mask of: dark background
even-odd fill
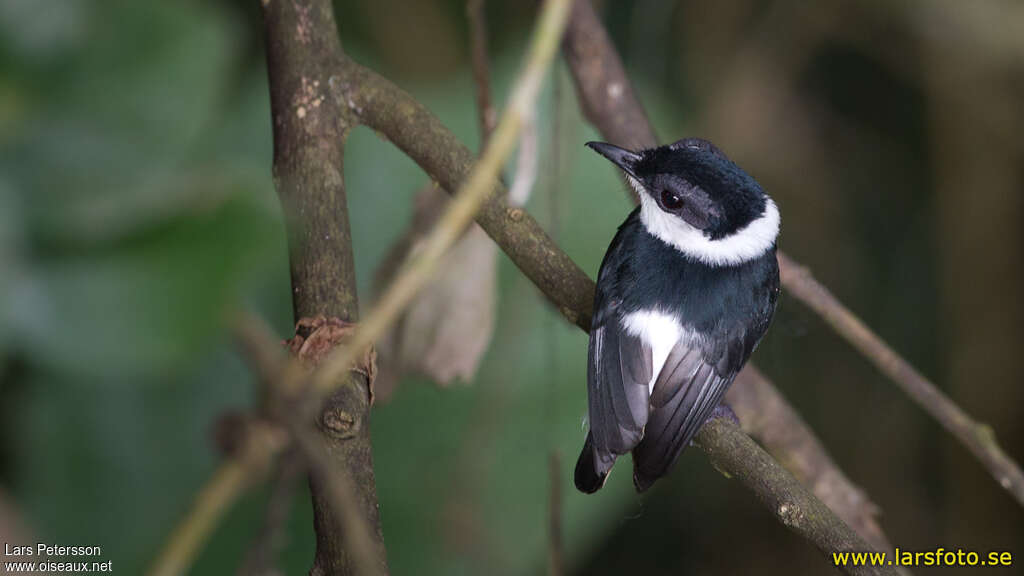
[[[227,336],[227,317],[241,306],[264,315],[283,338],[291,332],[291,312],[284,230],[270,175],[271,137],[260,11],[256,1],[4,0],[0,8],[0,525],[4,541],[101,546],[119,574],[140,573],[218,460],[210,429],[223,411],[253,404],[253,381]],[[1020,376],[1024,154],[1024,5],[1010,1],[647,1],[606,3],[605,21],[661,139],[708,137],[755,176],[783,210],[782,247],[970,413],[991,426],[1012,458],[1024,461],[1024,390]],[[535,574],[545,570],[549,453],[560,453],[567,568],[578,574],[822,573],[831,570],[815,550],[780,526],[742,487],[714,472],[698,449],[688,451],[657,489],[638,497],[621,470],[597,496],[583,497],[571,488],[571,468],[583,436],[586,336],[560,319],[508,261],[501,256],[496,333],[475,382],[444,390],[411,378],[373,412],[374,458],[389,561],[394,574]],[[957,573],[1014,573],[1024,561],[1024,511],[967,452],[800,303],[783,297],[774,326],[754,358],[815,429],[838,463],[882,507],[882,526],[900,549],[1010,550],[1014,568],[958,569]],[[464,4],[453,0],[336,2],[342,42],[349,53],[412,92],[472,148],[478,143]],[[629,205],[611,166],[581,146],[597,134],[581,120],[566,67],[558,62],[539,103],[541,169],[529,208],[591,276]],[[367,129],[358,129],[346,148],[346,174],[361,301],[368,304],[373,271],[411,216],[411,196],[428,180],[415,165]],[[535,15],[533,3],[487,1],[495,95],[503,100]],[[234,508],[199,558],[195,574],[233,573],[259,521],[267,490],[259,488]],[[296,495],[282,564],[288,574],[306,572],[313,555],[312,515],[305,486]]]

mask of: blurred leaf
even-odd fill
[[[28,119],[20,124],[21,136],[0,162],[22,189],[33,192],[33,200],[27,207],[33,219],[33,235],[70,242],[117,233],[126,227],[149,221],[151,212],[162,213],[179,202],[179,198],[166,185],[184,172],[190,145],[215,116],[233,58],[224,30],[226,22],[215,11],[190,3],[138,3],[122,1],[100,3],[78,22],[82,39],[61,63],[42,67],[25,90],[33,105],[24,111]]]
[[[443,258],[433,279],[416,297],[399,320],[379,344],[381,372],[375,386],[382,399],[390,397],[398,378],[405,374],[421,375],[444,387],[458,380],[469,383],[474,377],[482,356],[488,348],[494,328],[497,248],[482,229],[473,224]],[[449,195],[432,184],[421,189],[414,199],[415,211],[409,229],[393,246],[376,273],[376,289],[378,293],[386,288],[409,255],[413,254],[449,203]]]
[[[262,62],[239,58],[235,47],[246,45],[224,3],[84,1],[6,4],[0,10],[0,104],[4,133],[0,140],[0,340],[6,335],[21,359],[14,381],[5,383],[0,412],[4,438],[16,438],[2,467],[16,497],[42,541],[100,544],[121,572],[139,574],[214,464],[207,426],[222,410],[251,402],[248,374],[221,334],[226,313],[245,302],[281,328],[290,325],[285,234],[269,174],[270,137],[266,87]],[[13,38],[6,31],[50,18],[71,18],[71,32],[57,45]],[[232,544],[220,536],[202,560],[221,568],[235,561]],[[245,529],[235,529],[234,541],[246,538]],[[59,3],[69,11],[54,15]]]
[[[159,373],[182,365],[205,349],[218,332],[247,275],[245,271],[267,250],[270,237],[258,231],[275,227],[275,219],[240,196],[207,213],[179,216],[157,229],[98,250],[62,255],[38,265],[15,289],[11,303],[13,323],[23,350],[33,363],[80,377]]]

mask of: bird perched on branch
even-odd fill
[[[617,457],[631,451],[633,455],[635,488],[642,492],[665,475],[717,405],[765,333],[774,313],[780,285],[775,245],[780,223],[779,210],[760,185],[712,144],[702,139],[684,139],[670,145],[635,152],[606,143],[590,142],[586,144],[622,169],[640,199],[640,206],[629,215],[610,244],[598,276],[588,355],[589,432],[575,469],[575,484],[580,491],[591,494],[602,487]]]

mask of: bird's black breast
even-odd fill
[[[597,297],[595,304],[595,325],[599,325],[612,316],[619,317],[636,311],[654,309],[677,316],[687,329],[716,338],[742,341],[745,359],[766,331],[775,307],[779,284],[778,267],[774,248],[760,257],[737,265],[710,266],[685,255],[647,232],[639,218],[639,210],[635,210],[627,217],[610,246],[599,273]]]

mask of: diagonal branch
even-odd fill
[[[800,415],[786,400],[775,386],[754,365],[748,365],[739,375],[727,394],[726,400],[734,410],[744,431],[753,437],[804,485],[810,488],[814,494],[876,549],[890,552],[893,548],[878,521],[879,510],[866,493],[852,482],[835,463],[821,442]]]
[[[341,65],[341,75],[345,80],[338,83],[337,100],[355,112],[362,123],[378,131],[418,164],[447,191],[454,193],[468,176],[476,158],[433,114],[405,92],[383,77],[347,58]],[[589,330],[593,304],[594,283],[571,259],[554,244],[537,221],[520,209],[508,206],[506,189],[493,181],[490,194],[476,215],[476,221],[529,278],[542,290],[568,320],[585,330]]]
[[[643,107],[639,102],[621,61],[604,27],[589,0],[577,0],[574,4],[572,19],[563,41],[563,54],[570,68],[584,115],[609,142],[632,149],[648,148],[656,145],[657,139]]]
[[[713,418],[706,422],[696,437],[696,442],[705,452],[714,467],[728,477],[737,479],[750,489],[761,502],[769,508],[780,522],[815,545],[834,566],[833,552],[869,550],[868,545],[851,528],[836,517],[832,510],[794,478],[754,441],[740,430],[735,422],[727,418]],[[836,567],[849,574],[897,574],[895,567],[857,567],[846,565]]]
[[[240,495],[269,469],[277,453],[282,451],[287,439],[271,427],[264,425],[248,426],[242,435],[240,444],[227,459],[196,493],[187,515],[172,531],[147,572],[151,576],[175,576],[185,573],[191,565],[198,551],[212,533],[226,512],[236,501]]]
[[[991,428],[974,420],[946,395],[886,343],[812,276],[807,268],[780,253],[779,258],[780,276],[789,293],[820,315],[831,327],[851,344],[966,447],[990,472],[1001,486],[1008,491],[1020,504],[1024,506],[1024,475],[1018,465],[1000,447]]]

